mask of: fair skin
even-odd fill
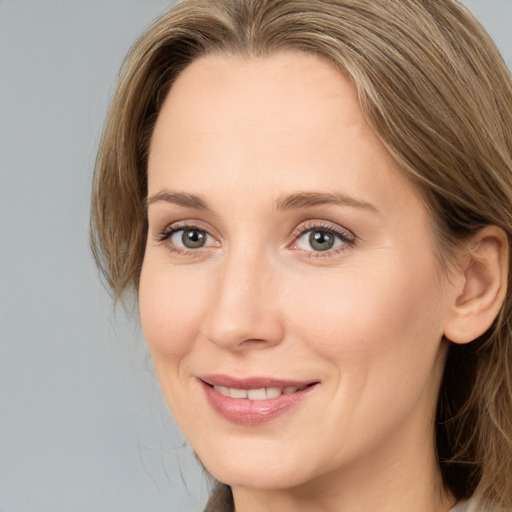
[[[237,512],[345,511],[354,512],[447,512],[455,502],[443,486],[436,461],[433,428],[436,402],[448,347],[442,336],[452,329],[465,343],[475,333],[457,331],[453,306],[465,304],[463,272],[440,272],[425,204],[364,120],[353,85],[329,64],[317,57],[291,52],[258,59],[211,55],[193,62],[179,75],[162,107],[151,142],[148,167],[148,239],[140,281],[140,313],[144,332],[162,388],[174,418],[207,469],[218,479],[232,486]],[[225,375],[235,380],[249,377],[309,383],[308,395],[283,412],[260,421],[236,421],[213,408],[206,395],[217,392],[203,379],[210,375]]]

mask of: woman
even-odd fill
[[[454,0],[187,0],[165,14],[132,46],[107,117],[97,161],[92,204],[92,248],[116,300],[131,288],[138,296],[142,326],[162,388],[174,418],[207,470],[218,480],[206,511],[369,511],[495,511],[512,509],[512,343],[510,333],[509,245],[511,240],[512,90],[510,75],[495,46],[473,17]]]

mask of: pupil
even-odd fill
[[[205,233],[206,232],[195,229],[185,230],[182,236],[182,241],[185,247],[190,248],[199,248],[204,246],[206,238]]]
[[[334,238],[330,233],[319,231],[315,231],[317,232],[312,232],[309,238],[310,244],[313,249],[317,251],[324,251],[328,250],[332,248],[334,244]]]

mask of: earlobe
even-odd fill
[[[461,288],[456,296],[449,319],[445,328],[444,334],[447,339],[458,344],[468,343],[476,339],[487,331],[498,314],[506,294],[507,284],[509,251],[507,237],[503,230],[495,226],[486,226],[467,242],[467,251],[463,258],[460,271],[463,275]]]

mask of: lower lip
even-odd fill
[[[316,387],[316,384],[294,393],[287,394],[283,394],[275,398],[267,399],[263,400],[237,399],[225,396],[206,383],[202,382],[209,404],[220,416],[233,423],[248,425],[256,425],[270,421],[283,414],[290,409],[302,402]]]

